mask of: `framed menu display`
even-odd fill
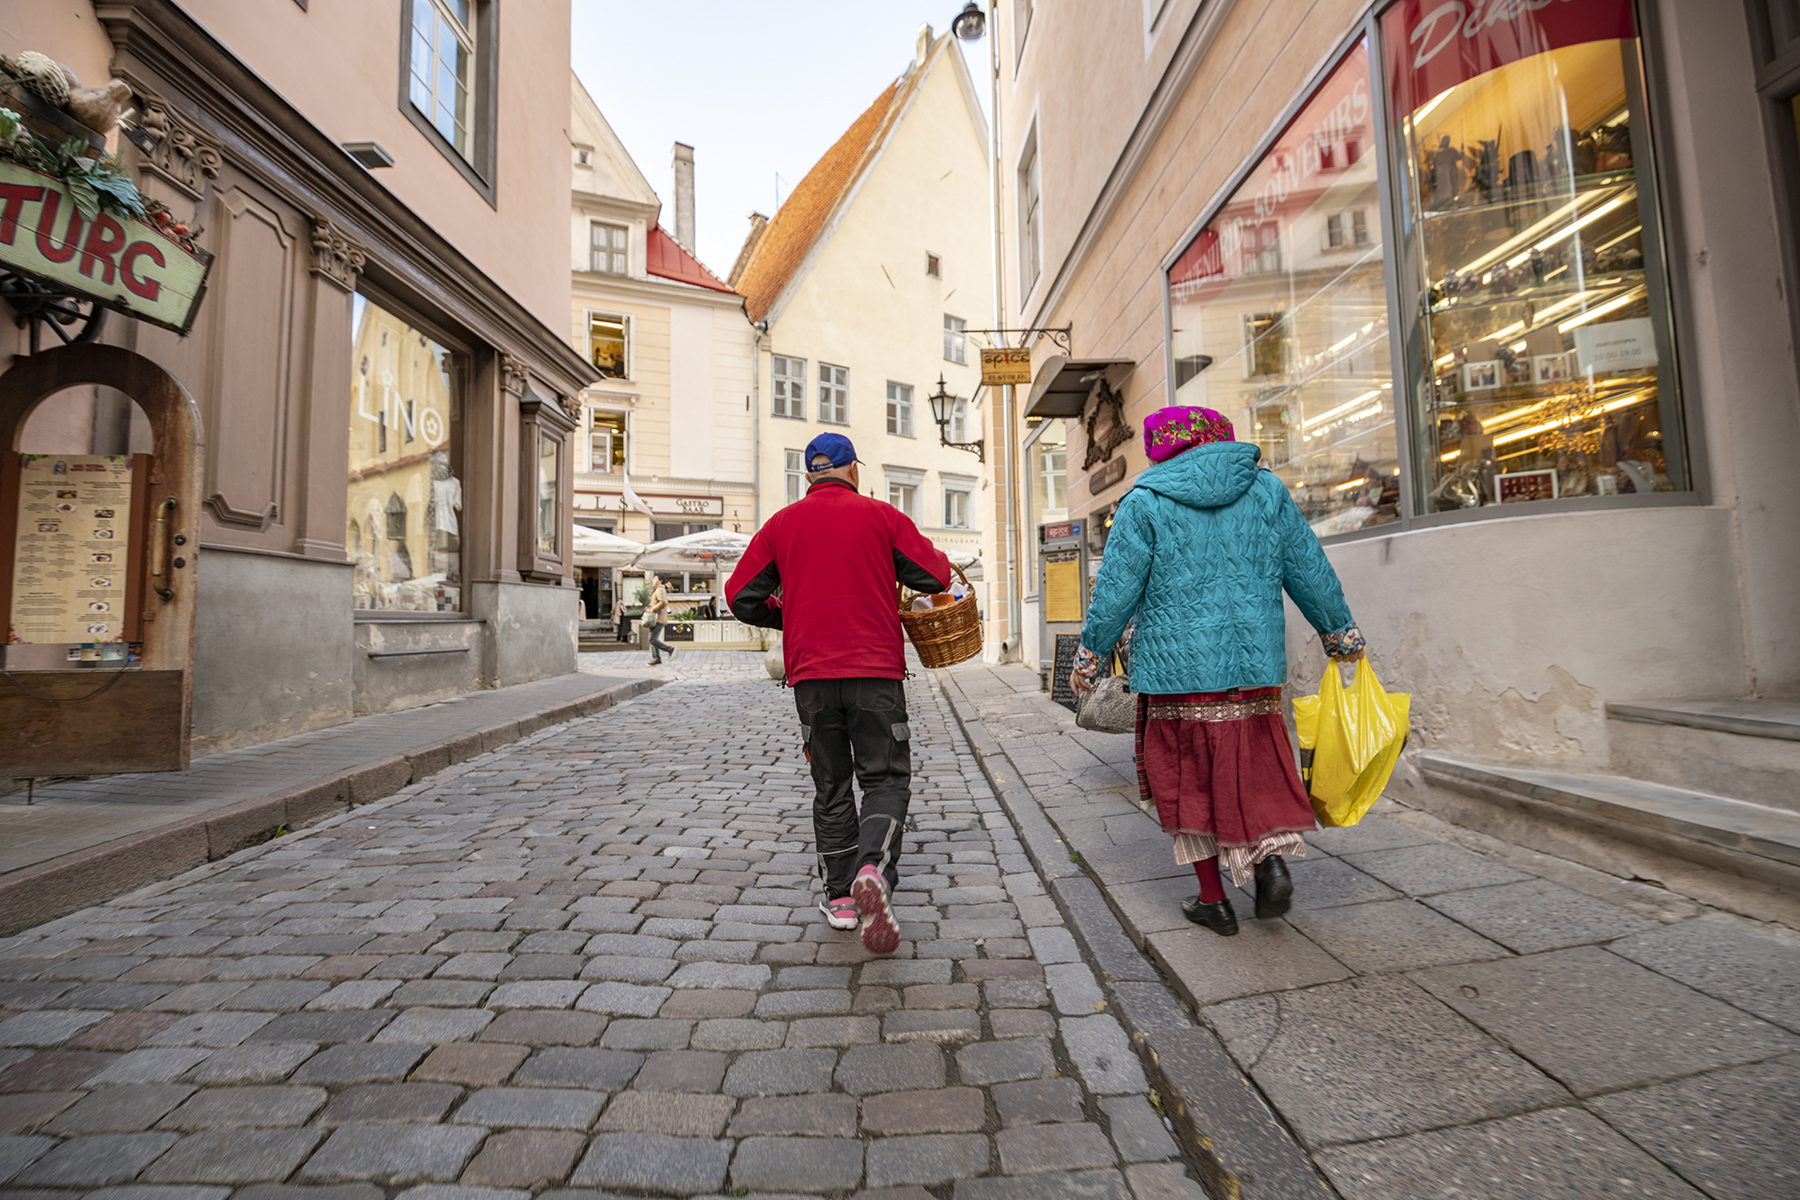
[[[19,455],[16,511],[17,529],[7,641],[16,644],[90,644],[135,641],[137,626],[132,582],[134,479],[137,465],[131,456]]]

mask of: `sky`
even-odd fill
[[[920,24],[929,23],[941,35],[962,6],[962,0],[573,0],[572,67],[663,203],[662,224],[673,231],[672,144],[679,140],[695,147],[697,256],[721,278],[728,273],[748,231],[748,215],[753,210],[774,216],[778,188],[783,199],[824,152],[909,64]],[[985,112],[989,97],[986,37],[961,45]]]

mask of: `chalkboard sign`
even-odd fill
[[[1050,699],[1074,712],[1078,708],[1078,703],[1071,687],[1071,679],[1080,641],[1081,634],[1058,633],[1054,635],[1055,647],[1052,667]],[[1102,664],[1100,671],[1102,677],[1112,674],[1112,660],[1110,654]]]

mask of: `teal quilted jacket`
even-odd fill
[[[1229,442],[1197,446],[1146,470],[1118,508],[1094,589],[1082,638],[1082,646],[1103,656],[1112,649],[1130,620],[1137,618],[1130,657],[1130,687],[1139,693],[1174,694],[1281,685],[1286,681],[1284,589],[1321,636],[1342,632],[1354,623],[1337,577],[1317,539],[1277,476],[1256,466],[1261,451],[1252,444]]]

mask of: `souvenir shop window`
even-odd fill
[[[1366,41],[1358,41],[1326,76],[1233,192],[1180,253],[1168,272],[1174,403],[1212,407],[1232,420],[1238,440],[1255,444],[1319,535],[1342,533],[1398,519],[1400,482],[1379,204],[1370,53]]]
[[[349,439],[347,556],[354,565],[352,584],[356,609],[425,612],[463,611],[461,541],[464,495],[460,469],[462,358],[359,293],[353,300],[354,361]]]
[[[571,468],[569,448],[578,425],[557,401],[542,396],[534,385],[528,385],[520,406],[520,480],[523,491],[520,509],[519,570],[529,578],[552,579],[563,575],[566,558],[564,531],[570,522],[567,501]]]
[[[1417,316],[1414,358],[1405,364],[1412,392],[1420,513],[1451,512],[1513,502],[1688,490],[1637,34],[1631,0],[1593,0],[1521,10],[1472,29],[1427,0],[1403,0],[1382,15],[1387,85],[1398,128],[1404,289]]]
[[[1033,591],[1038,577],[1039,546],[1036,530],[1039,525],[1065,520],[1068,515],[1067,500],[1066,421],[1052,418],[1042,421],[1027,438],[1024,459],[1027,480],[1028,512],[1027,527],[1032,533],[1025,541],[1030,557],[1028,580]]]

